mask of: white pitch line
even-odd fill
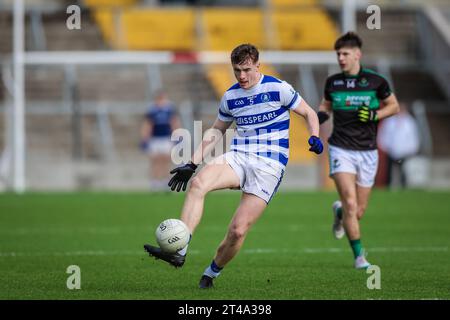
[[[87,250],[85,251],[78,251],[56,252],[0,252],[0,257],[25,257],[32,256],[36,257],[37,256],[107,256],[130,255],[136,255],[144,253],[144,250],[140,251],[114,251],[92,250]]]
[[[120,234],[126,232],[133,232],[134,230],[129,231],[122,228],[106,228],[108,227],[100,228],[73,228],[62,227],[58,228],[28,228],[6,229],[0,229],[0,231],[3,236],[19,236],[42,235],[66,235],[81,234],[104,235],[111,235]]]
[[[296,250],[290,249],[279,249],[267,248],[247,249],[243,251],[246,253],[252,254],[259,253],[316,253],[339,253],[346,252],[350,249],[346,248],[332,248],[300,248]],[[374,247],[366,249],[369,252],[444,252],[448,251],[448,247]]]
[[[126,255],[131,256],[146,255],[144,250],[140,251],[136,250],[122,251],[89,250],[88,250],[80,251],[54,252],[0,252],[0,257],[4,258],[9,257],[52,256],[117,256]],[[280,248],[276,249],[272,248],[257,248],[253,249],[244,249],[243,254],[260,254],[283,253],[315,254],[320,253],[344,253],[348,252],[349,248],[306,248],[292,249]],[[374,247],[368,249],[368,252],[448,252],[448,247]],[[188,253],[196,255],[202,252],[199,250],[190,250]]]

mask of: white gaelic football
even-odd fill
[[[156,239],[161,249],[166,252],[174,253],[183,248],[188,244],[190,236],[190,232],[188,228],[182,220],[176,219],[167,219],[159,224],[156,230]]]

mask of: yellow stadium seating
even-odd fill
[[[114,47],[116,47],[115,45],[116,35],[116,31],[114,27],[113,15],[111,10],[107,9],[98,9],[93,12],[94,21],[95,20],[98,25],[103,36],[107,43],[108,43]]]
[[[122,23],[124,30],[124,40],[128,49],[135,50],[194,50],[196,38],[195,37],[195,18],[194,11],[190,9],[138,9],[134,10],[126,10],[122,16]]]
[[[121,30],[122,34],[118,35],[115,22],[115,12],[107,9],[97,9],[94,14],[95,19],[99,25],[106,41],[111,44],[113,48],[119,49],[136,50],[158,50],[189,51],[194,50],[196,42],[194,11],[189,9],[124,9],[118,16],[118,22],[121,26]]]
[[[272,7],[292,7],[305,5],[310,6],[315,5],[317,4],[317,0],[270,0],[270,5],[271,3]]]
[[[212,9],[204,9],[202,13],[204,35],[203,44],[203,48],[211,50],[231,50],[238,45],[242,43],[251,43],[261,48],[265,46],[263,16],[262,11],[258,9],[236,9],[224,8],[218,9],[214,8]]]
[[[294,10],[296,11],[277,10],[272,13],[272,24],[275,28],[279,46],[281,50],[332,50],[332,45],[338,35],[335,27],[333,23],[323,10],[319,9],[308,9],[304,10]]]
[[[137,0],[84,0],[84,2],[87,6],[92,7],[114,7],[129,6],[137,4]]]
[[[216,96],[220,98],[224,93],[229,88],[236,82],[230,64],[212,64],[206,66],[206,75],[208,79],[212,85],[215,92]]]
[[[252,43],[261,49],[298,50],[324,50],[331,49],[335,39],[338,35],[337,31],[333,23],[324,10],[317,8],[310,8],[299,10],[274,9],[270,15],[270,20],[265,24],[262,10],[256,9],[223,9],[209,8],[200,10],[202,31],[200,36],[196,34],[196,15],[193,9],[124,9],[120,12],[106,9],[98,9],[93,13],[106,40],[116,48],[136,50],[230,50],[242,43]],[[120,24],[122,32],[118,36],[116,30],[116,20]],[[271,25],[273,32],[263,32]],[[269,36],[273,37],[277,41],[270,41]],[[278,47],[272,47],[275,42]]]

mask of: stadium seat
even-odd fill
[[[229,64],[211,64],[206,67],[206,75],[212,86],[215,92],[217,97],[221,97],[225,91],[226,91],[236,82],[233,75],[232,70]]]
[[[136,4],[138,0],[83,0],[84,4],[89,8],[92,9],[93,20],[97,23],[105,41],[107,43],[114,48],[121,48],[120,41],[118,37],[117,32],[115,25],[115,18],[114,13],[118,13],[125,8],[130,7]]]
[[[331,19],[322,9],[316,8],[311,8],[306,10],[275,10],[272,14],[272,22],[278,38],[279,49],[284,50],[331,50],[334,42],[338,34],[337,29],[334,25]]]
[[[128,49],[135,50],[173,50],[177,51],[182,50],[194,50],[195,44],[195,18],[194,11],[190,9],[133,9],[124,11],[122,18],[122,22],[124,30],[124,37]]]
[[[106,9],[100,9],[95,12],[95,19],[99,25],[106,41],[113,47],[117,49],[138,50],[160,50],[189,51],[194,50],[196,41],[194,12],[190,9],[124,9],[118,16],[122,28],[122,32],[119,36],[116,31],[115,22],[116,18],[113,11]]]
[[[266,41],[265,42],[263,16],[262,11],[257,9],[228,9],[223,8],[219,9],[211,8],[213,9],[204,9],[202,13],[203,30],[204,30],[203,48],[211,50],[231,50],[238,45],[242,43],[251,43],[261,48],[265,47]]]
[[[317,0],[270,0],[270,5],[271,3],[272,7],[290,7],[307,6],[317,5]]]
[[[85,5],[92,8],[93,7],[101,7],[105,8],[106,7],[121,7],[135,5],[137,2],[137,0],[84,0]]]
[[[118,49],[143,50],[230,50],[240,43],[251,43],[262,49],[295,50],[329,50],[338,32],[331,19],[320,7],[312,7],[302,10],[281,8],[276,7],[270,14],[269,22],[264,22],[264,12],[258,9],[210,8],[201,9],[200,13],[202,31],[199,37],[196,33],[196,15],[193,9],[180,8],[174,9],[140,9],[128,7],[120,10],[113,10],[109,8],[99,8],[94,11],[94,16],[106,41],[113,47]],[[277,5],[297,2],[284,0],[277,0]],[[132,1],[117,0],[112,3],[132,3]],[[116,22],[120,24],[122,32],[117,34]],[[101,1],[90,0],[89,3],[96,3],[100,6]],[[270,25],[273,32],[264,32]],[[241,28],[243,22],[247,28]]]
[[[116,31],[114,27],[114,23],[113,14],[111,10],[107,9],[98,9],[93,12],[93,18],[99,27],[100,30],[106,43],[110,44],[114,48],[118,47],[115,42],[117,38]]]

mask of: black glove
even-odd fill
[[[186,190],[187,184],[192,175],[194,174],[196,169],[197,169],[197,165],[196,165],[191,162],[187,164],[176,168],[171,171],[170,170],[170,174],[176,174],[171,179],[168,184],[172,191],[176,190],[178,193],[181,189],[184,191]]]
[[[322,111],[318,111],[317,114],[319,120],[319,124],[321,124],[328,120],[330,116],[329,116],[327,112]]]
[[[308,141],[308,143],[311,147],[310,146],[309,151],[316,152],[314,153],[319,154],[323,152],[323,145],[319,137],[315,136],[311,136]]]
[[[359,121],[366,123],[369,122],[377,122],[378,120],[378,118],[376,110],[372,110],[368,108],[370,107],[364,106],[358,108],[358,115]]]

